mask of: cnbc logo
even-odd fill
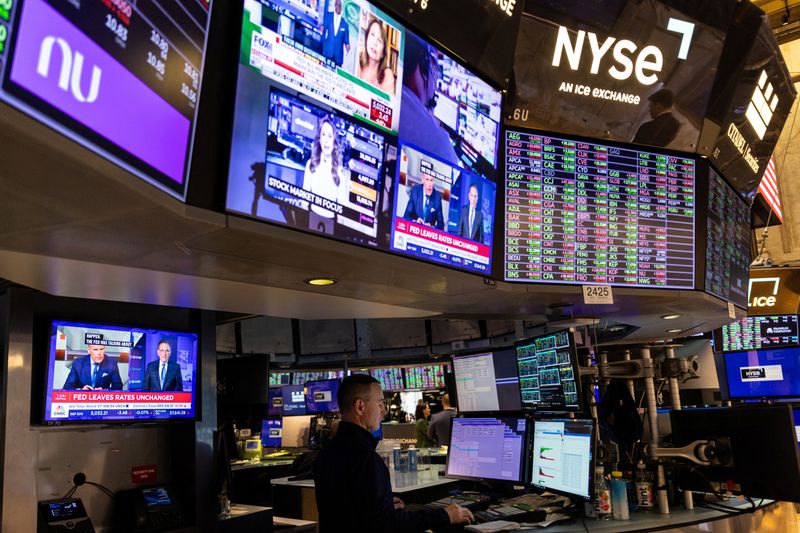
[[[768,81],[766,71],[762,70],[745,114],[750,124],[758,136],[760,140],[763,140],[767,129],[779,101],[777,94],[774,93],[774,88],[771,82]]]

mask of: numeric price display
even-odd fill
[[[580,284],[606,284],[638,287],[694,289],[695,285],[695,237],[696,163],[689,158],[518,131],[508,130],[505,139],[505,176],[504,279],[510,281]]]

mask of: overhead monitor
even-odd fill
[[[524,482],[527,435],[527,421],[524,417],[514,418],[458,418],[452,418],[451,436],[447,459],[446,472],[447,477],[519,483]]]
[[[533,422],[532,457],[530,483],[536,487],[586,499],[591,499],[594,446],[594,423],[592,419],[538,419]]]
[[[0,16],[3,20],[0,42],[1,99],[96,153],[165,191],[183,200],[185,194],[209,18],[209,3],[191,0],[136,2],[127,0],[78,2],[63,2],[52,0],[18,0],[3,3]]]
[[[344,370],[319,370],[317,371],[293,371],[292,384],[297,385],[302,385],[310,381],[314,381],[330,379],[342,379],[344,376]]]
[[[371,376],[379,381],[381,387],[384,391],[391,390],[402,390],[404,385],[403,374],[403,369],[399,367],[388,367],[386,368],[371,368],[369,371]]]
[[[755,399],[800,398],[800,347],[789,348],[774,348],[755,350],[743,352],[730,352],[723,355],[730,399]]]
[[[750,404],[734,407],[675,410],[670,412],[673,446],[678,447],[687,446],[696,441],[717,440],[726,439],[714,464],[708,467],[697,467],[693,469],[678,469],[678,482],[681,489],[710,492],[709,482],[713,483],[715,489],[747,495],[752,498],[765,498],[783,501],[800,502],[800,461],[795,423],[790,405]]]
[[[282,441],[282,420],[279,418],[275,419],[266,419],[262,421],[261,438],[263,448],[280,448]]]
[[[800,326],[797,315],[777,315],[749,316],[735,322],[726,325],[715,331],[713,337],[716,352],[748,351],[766,348],[776,348],[800,346]]]
[[[686,156],[613,145],[606,142],[591,141],[509,129],[505,133],[504,273],[505,281],[569,284],[604,284],[631,287],[695,289],[695,237],[696,183],[695,160]]]
[[[283,415],[287,416],[306,415],[306,402],[304,386],[302,385],[289,385],[281,388],[282,394],[282,399]]]
[[[51,324],[50,330],[43,419],[46,424],[93,422],[140,422],[195,418],[198,337],[196,333],[168,331],[163,329],[54,320]]]
[[[445,365],[438,364],[434,365],[412,366],[405,368],[405,389],[433,389],[445,387],[445,373],[446,375]]]
[[[751,253],[750,207],[736,191],[728,185],[718,173],[709,167],[708,172],[708,206],[706,220],[705,290],[711,294],[730,302],[744,309],[748,307],[748,287]]]
[[[329,237],[482,274],[490,274],[502,94],[437,47],[420,38],[368,0],[342,1],[339,13],[334,2],[303,3],[290,0],[245,0],[226,205],[230,212]]]
[[[455,379],[458,407],[460,412],[521,411],[519,381],[517,363],[514,350],[507,350],[497,352],[453,357],[453,370]]]
[[[580,383],[574,334],[570,329],[544,334],[515,344],[515,348],[520,384],[521,400],[523,409],[530,410],[559,412],[570,411],[580,411],[582,407]]]
[[[337,397],[340,381],[339,379],[329,379],[317,381],[308,381],[305,385],[307,414],[318,414],[339,411],[339,407]]]
[[[281,416],[283,413],[283,393],[281,388],[270,388],[268,391],[268,401],[267,412],[268,416]]]
[[[279,387],[283,385],[287,385],[291,384],[291,378],[292,376],[290,372],[270,372],[269,377],[269,387]]]

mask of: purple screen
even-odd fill
[[[523,455],[525,448],[526,418],[453,418],[451,438],[447,466],[447,475],[451,476],[520,482],[522,478]]]

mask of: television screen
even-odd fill
[[[800,347],[764,349],[744,352],[731,352],[723,355],[730,398],[735,399],[760,398],[800,398]]]
[[[593,283],[638,287],[694,289],[695,282],[695,161],[690,158],[520,131],[506,130],[506,175],[504,280],[513,281],[580,284]]]
[[[709,191],[707,219],[707,234],[705,269],[705,290],[710,293],[743,308],[747,309],[749,270],[751,259],[750,246],[751,242],[750,219],[750,207],[713,169],[709,168]]]
[[[306,415],[306,407],[304,387],[303,385],[289,385],[281,388],[282,393],[283,411],[283,415],[285,416]]]
[[[533,458],[531,466],[531,484],[542,489],[555,491],[588,499],[591,497],[593,456],[593,420],[569,419],[534,420],[533,435]]]
[[[340,381],[339,379],[327,379],[319,381],[309,381],[305,383],[306,405],[308,414],[315,414],[339,411],[339,407],[337,397]]]
[[[344,370],[321,370],[319,371],[297,371],[293,372],[292,384],[297,385],[302,385],[310,381],[333,379],[343,379],[344,375]]]
[[[269,377],[269,387],[279,387],[283,385],[287,385],[291,384],[291,372],[270,372]]]
[[[523,418],[457,418],[452,418],[451,437],[447,458],[446,475],[450,477],[514,482],[519,483],[523,482],[526,452],[526,438],[527,420]]]
[[[578,376],[577,356],[573,333],[567,329],[558,332],[541,335],[515,345],[520,384],[521,400],[524,409],[548,411],[580,411],[582,406],[580,391],[580,380]]]
[[[386,368],[370,368],[370,375],[379,381],[381,387],[384,391],[389,390],[402,390],[404,385],[403,380],[403,370],[398,367],[390,367]]]
[[[277,448],[281,447],[282,439],[282,419],[266,419],[262,421],[261,438],[263,448]]]
[[[167,2],[61,2],[53,0],[27,0],[5,3],[0,14],[4,20],[0,43],[1,99],[152,184],[182,199],[185,195],[192,136],[195,122],[209,15],[209,3],[190,0]]]
[[[515,353],[512,349],[498,352],[454,357],[453,364],[459,412],[519,411],[521,406],[518,371]]]
[[[445,365],[425,365],[421,366],[409,367],[405,369],[405,389],[432,389],[445,387]]]
[[[721,329],[714,331],[714,342],[716,351],[720,352],[743,351],[757,350],[763,348],[775,348],[796,346],[800,345],[798,315],[767,315],[765,316],[750,316],[722,327]]]
[[[289,0],[245,0],[226,205],[228,211],[369,247],[377,248],[478,273],[489,273],[496,188],[497,147],[501,112],[501,93],[434,46],[427,43],[367,0],[306,3]]]
[[[198,334],[136,327],[64,321],[51,322],[44,419],[46,423],[89,421],[140,421],[174,419],[194,419],[197,364]]]
[[[270,388],[268,391],[268,407],[267,412],[268,416],[281,416],[283,413],[283,394],[281,388]]]

